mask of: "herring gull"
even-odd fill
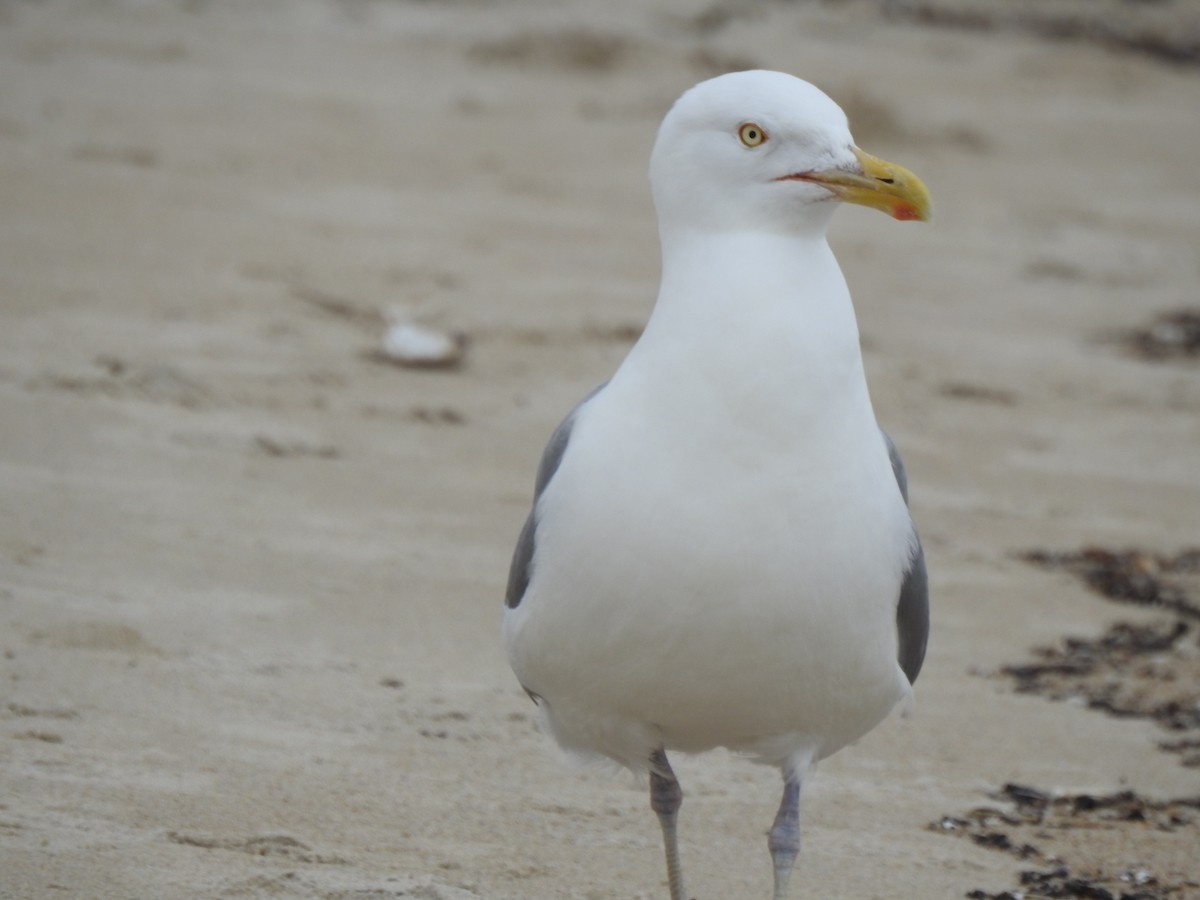
[[[566,750],[609,759],[649,776],[651,805],[661,824],[671,900],[686,900],[675,828],[682,793],[666,754],[726,747],[781,770],[783,798],[769,833],[775,900],[783,900],[799,846],[799,793],[815,763],[866,734],[909,694],[924,659],[928,627],[927,578],[922,550],[908,509],[905,472],[895,447],[876,421],[868,393],[851,297],[825,235],[838,201],[866,205],[901,219],[928,219],[929,195],[915,174],[857,149],[841,109],[815,86],[783,73],[749,70],[704,81],[680,96],[661,124],[649,167],[662,251],[661,291],[644,332],[610,380],[587,396],[553,432],[537,473],[534,505],[518,540],[509,578],[503,629],[511,665],[549,731]]]

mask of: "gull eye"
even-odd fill
[[[756,124],[751,122],[742,124],[738,130],[738,136],[742,144],[749,148],[758,147],[767,140],[767,136],[764,130]]]

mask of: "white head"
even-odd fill
[[[908,171],[865,154],[854,145],[845,114],[828,96],[807,82],[780,72],[749,71],[728,74],[700,83],[682,95],[663,120],[651,159],[650,176],[661,227],[712,231],[755,230],[789,233],[823,233],[838,199],[879,208],[898,218],[928,218],[928,195],[920,181]]]

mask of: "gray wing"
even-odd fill
[[[918,536],[916,549],[901,587],[896,614],[899,650],[898,655],[900,665],[910,683],[914,683],[921,669],[925,657],[929,627],[928,581],[924,554]],[[903,498],[907,504],[907,477],[902,461],[894,443],[887,434],[883,433],[895,477]]]
[[[540,462],[536,476],[533,506],[518,538],[510,568],[505,598],[506,608],[513,609],[519,606],[529,583],[536,540],[537,519],[536,510],[538,500],[559,466],[567,448],[576,417],[580,409],[605,386],[606,382],[588,393],[568,414],[551,435]]]

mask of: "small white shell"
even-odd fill
[[[404,366],[423,368],[445,368],[457,366],[462,362],[467,343],[465,334],[447,332],[409,322],[400,322],[390,326],[383,339],[382,353],[388,360]]]

